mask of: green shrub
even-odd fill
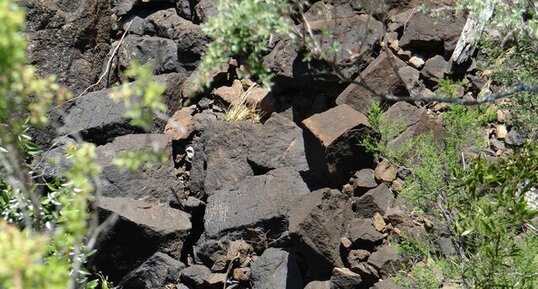
[[[289,18],[291,6],[289,1],[285,0],[218,0],[218,16],[208,18],[208,22],[202,25],[203,31],[209,35],[213,40],[203,55],[196,84],[196,89],[209,86],[211,81],[211,75],[232,57],[237,57],[241,65],[239,72],[241,78],[255,77],[263,86],[270,87],[271,81],[270,71],[264,66],[262,57],[268,52],[267,43],[277,37],[293,38],[291,17]]]

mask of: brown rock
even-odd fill
[[[255,86],[249,91],[247,88],[247,92],[248,92],[246,96],[247,102],[250,106],[255,108],[261,115],[269,116],[278,109],[277,101],[273,94],[268,89],[257,86]]]
[[[380,54],[368,67],[361,72],[360,76],[355,79],[357,82],[364,83],[365,87],[355,84],[350,84],[336,99],[336,104],[347,104],[359,112],[366,114],[369,112],[371,104],[375,101],[381,100],[377,95],[381,95],[390,94],[399,95],[406,90],[406,86],[395,71],[394,67],[404,67],[407,65],[389,52],[385,52]]]
[[[369,251],[360,249],[355,249],[357,250],[351,250],[348,255],[347,258],[348,263],[352,266],[354,265],[352,264],[358,263],[367,259],[371,254]]]
[[[358,273],[361,277],[365,286],[367,284],[372,284],[379,280],[379,274],[376,268],[366,262],[358,262],[351,265],[350,268],[353,272]]]
[[[390,163],[387,159],[383,159],[377,166],[375,170],[375,175],[376,179],[387,182],[391,182],[396,179],[398,168]]]
[[[403,189],[403,180],[402,180],[398,178],[391,183],[391,187],[394,192],[401,192]]]
[[[189,107],[185,107],[174,113],[174,114],[168,121],[164,129],[164,133],[173,140],[179,141],[188,139],[194,131],[194,125],[192,115],[197,107],[191,106]]]
[[[237,268],[233,270],[233,279],[243,282],[246,282],[250,280],[251,274],[251,269],[247,267],[245,268]]]
[[[383,218],[379,213],[375,213],[375,214],[372,221],[374,226],[376,230],[380,232],[384,232],[387,226]]]
[[[306,129],[309,133],[305,139],[306,147],[310,147],[313,149],[307,151],[307,158],[309,161],[310,169],[316,174],[322,177],[325,176],[334,184],[339,186],[347,182],[352,174],[363,167],[368,166],[372,158],[371,155],[358,145],[370,132],[370,126],[365,115],[345,104],[336,107],[310,117],[303,121]]]
[[[249,258],[253,251],[253,247],[249,244],[246,242],[242,240],[231,241],[227,254],[227,259],[230,261],[236,260],[239,264],[243,264]]]
[[[396,207],[391,207],[385,212],[385,217],[390,224],[395,225],[402,224],[408,221],[408,219],[406,215],[400,208]]]
[[[209,285],[212,286],[221,286],[226,282],[227,278],[227,274],[225,273],[214,273],[206,277],[204,281]]]
[[[334,268],[330,281],[331,280],[332,285],[331,288],[340,289],[354,289],[358,287],[362,283],[362,279],[360,275],[354,272],[347,268]]]
[[[243,84],[238,80],[234,80],[232,84],[232,86],[222,86],[217,88],[213,90],[212,94],[216,97],[217,100],[222,102],[223,105],[230,105],[230,104],[238,102],[244,92],[243,88]]]
[[[221,255],[217,257],[211,268],[211,271],[216,272],[224,272],[227,268],[227,266],[230,261],[227,256]]]
[[[426,110],[422,108],[418,108],[406,102],[398,102],[390,107],[382,116],[387,119],[396,120],[395,126],[397,129],[385,136],[389,139],[388,148],[390,150],[397,150],[406,146],[418,136],[427,133],[432,133],[436,139],[440,139],[443,129],[442,124],[436,120],[429,117]]]

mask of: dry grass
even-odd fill
[[[261,117],[254,106],[248,103],[248,96],[254,87],[254,85],[251,85],[248,90],[243,93],[237,101],[233,103],[225,110],[225,114],[223,118],[224,121],[232,122],[237,121],[251,121],[256,123],[260,122]]]

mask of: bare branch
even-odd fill
[[[114,57],[117,53],[125,38],[129,31],[132,24],[134,20],[131,20],[128,25],[121,37],[118,43],[112,52],[112,53],[109,59],[105,68],[105,70],[97,81],[93,84],[89,86],[76,97],[69,99],[66,103],[70,102],[82,97],[83,96],[91,89],[95,87],[101,83],[101,82],[108,73],[112,64],[112,61]]]

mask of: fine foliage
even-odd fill
[[[212,80],[211,75],[232,57],[237,57],[241,66],[239,70],[240,77],[248,78],[253,77],[257,78],[258,82],[267,87],[271,85],[271,75],[268,68],[264,66],[262,57],[268,52],[268,42],[278,37],[284,37],[293,38],[291,19],[288,15],[291,8],[289,1],[283,0],[218,0],[218,15],[209,19],[207,23],[203,24],[203,31],[213,39],[203,56],[199,69],[196,87],[198,89],[209,86]]]
[[[47,113],[51,105],[60,105],[71,95],[54,82],[54,77],[38,78],[33,68],[26,63],[25,56],[26,47],[23,34],[24,12],[11,0],[0,0],[0,79],[0,259],[0,288],[35,289],[97,288],[101,282],[101,289],[110,287],[105,277],[101,276],[100,280],[88,280],[89,273],[84,269],[84,262],[93,249],[87,245],[97,231],[97,221],[92,212],[91,205],[97,197],[96,186],[102,169],[96,162],[95,145],[83,142],[68,145],[66,158],[70,165],[63,173],[63,178],[48,184],[38,184],[29,163],[33,156],[39,153],[32,144],[27,132],[29,126],[39,126],[48,123]],[[139,79],[134,84],[126,85],[112,93],[115,98],[124,102],[127,116],[131,119],[131,124],[147,129],[153,124],[154,116],[166,112],[166,107],[162,102],[164,87],[153,80],[149,67],[135,64],[127,72],[128,76]],[[141,159],[140,155],[121,155],[114,163],[131,169],[136,168],[144,162],[162,158],[156,152]]]

